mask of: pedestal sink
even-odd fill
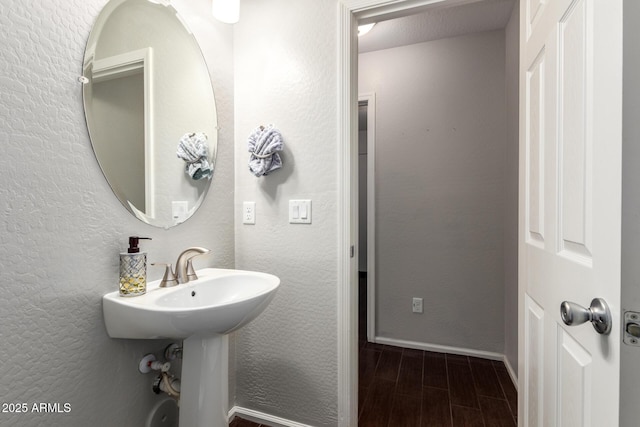
[[[238,270],[206,268],[197,271],[198,279],[170,288],[159,288],[160,281],[148,282],[146,295],[134,297],[120,297],[118,291],[103,295],[103,309],[106,328],[110,337],[134,339],[183,339],[183,361],[180,404],[180,427],[196,427],[205,426],[220,427],[228,425],[228,338],[227,334],[243,326],[261,313],[272,299],[280,283],[279,277],[264,273]]]

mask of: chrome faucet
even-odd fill
[[[195,256],[206,254],[210,252],[210,250],[202,247],[191,247],[184,250],[178,257],[176,264],[176,272],[178,283],[183,284],[188,282],[191,280],[197,280],[197,276],[192,264],[192,258],[197,257]]]

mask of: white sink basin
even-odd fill
[[[273,297],[280,283],[279,277],[264,273],[238,270],[207,268],[197,271],[198,280],[168,288],[159,288],[160,281],[148,282],[146,295],[132,297],[121,297],[117,291],[104,295],[103,300],[104,319],[108,334],[111,338],[154,339],[165,338],[184,339],[196,334],[226,334],[243,326],[261,313]]]

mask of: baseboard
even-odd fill
[[[493,360],[504,361],[504,354],[499,353],[463,348],[418,342],[408,341],[382,337],[375,337],[375,342],[381,344],[429,351],[441,353],[446,353],[470,356]]]
[[[517,374],[516,372],[510,364],[509,361],[505,355],[503,361],[511,379],[516,389],[517,391],[518,389],[518,385]]]
[[[505,355],[499,353],[463,348],[418,342],[408,341],[382,337],[375,337],[375,343],[415,349],[443,353],[456,354],[470,356],[499,361],[503,361],[510,377],[516,389],[518,389],[517,375]]]
[[[229,421],[232,421],[236,416],[240,416],[242,418],[256,423],[273,427],[313,427],[308,425],[296,422],[257,411],[237,406],[234,406],[229,412]]]

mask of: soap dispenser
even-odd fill
[[[126,253],[120,253],[120,283],[119,290],[120,296],[136,296],[146,294],[146,283],[147,253],[141,252],[138,246],[140,239],[146,239],[151,240],[151,238],[139,237],[129,237],[129,247]]]

